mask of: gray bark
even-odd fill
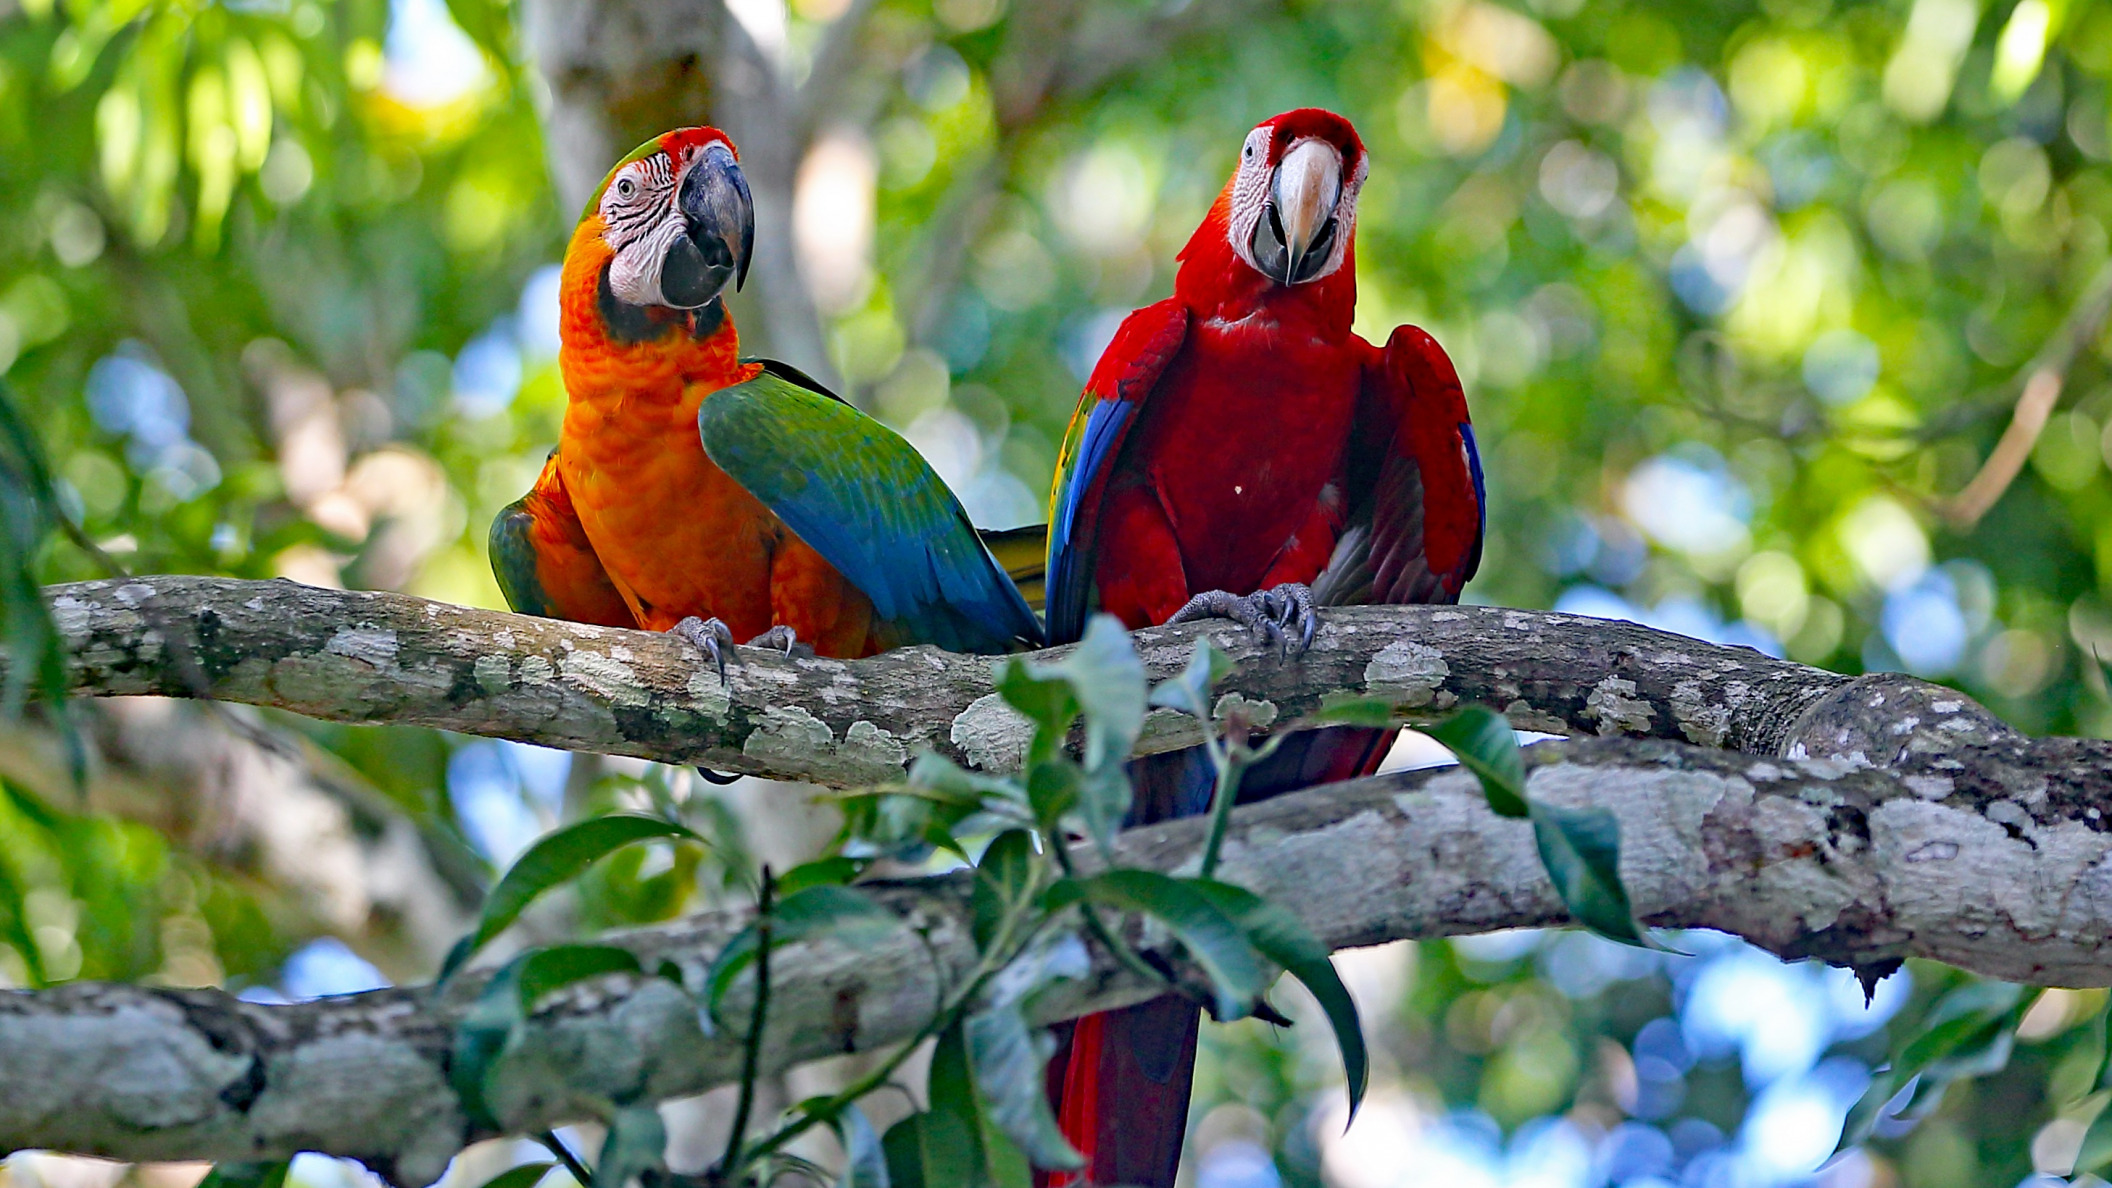
[[[739,649],[725,685],[690,645],[667,636],[452,606],[398,594],[329,590],[297,584],[172,575],[51,587],[55,617],[74,654],[76,686],[85,695],[209,696],[346,722],[407,724],[845,787],[896,777],[922,749],[986,770],[1009,770],[1026,742],[1027,726],[992,693],[993,659],[910,647],[865,660],[786,659],[764,650]],[[1400,706],[1404,720],[1431,720],[1468,701],[1500,707],[1523,730],[1666,739],[1766,756],[1838,758],[1872,763],[2016,737],[2014,732],[1960,693],[1892,673],[1854,678],[1621,622],[1489,607],[1370,607],[1330,610],[1310,652],[1286,662],[1228,623],[1138,631],[1137,649],[1155,680],[1180,670],[1198,634],[1209,634],[1242,665],[1227,686],[1282,724],[1311,711],[1331,692],[1384,696]],[[1139,753],[1167,751],[1196,741],[1195,723],[1168,710],[1151,717]]]
[[[1621,821],[1623,879],[1642,918],[1661,928],[1721,928],[1786,957],[1818,957],[1875,975],[1914,955],[2002,978],[2072,985],[2112,985],[2112,843],[2104,816],[2112,743],[2022,737],[1956,692],[1891,674],[1851,678],[1627,624],[1493,607],[1331,610],[1311,652],[1287,661],[1233,629],[1205,626],[1136,633],[1147,668],[1161,677],[1181,667],[1197,633],[1211,633],[1244,664],[1229,683],[1255,720],[1291,721],[1333,691],[1388,696],[1412,719],[1475,700],[1503,707],[1520,726],[1591,736],[1528,749],[1530,793],[1551,803],[1609,808]],[[550,744],[848,784],[894,776],[923,747],[996,772],[1017,764],[1024,728],[991,694],[992,660],[913,648],[849,664],[741,650],[728,686],[675,639],[369,594],[213,578],[162,577],[58,586],[48,591],[83,694],[211,695],[347,721],[408,721]],[[0,1147],[49,1147],[131,1160],[272,1158],[307,1149],[358,1157],[401,1183],[428,1182],[460,1146],[479,1137],[446,1083],[454,1027],[478,986],[473,975],[447,990],[411,988],[282,1007],[242,1003],[223,993],[85,984],[0,998]],[[1306,791],[1236,812],[1221,874],[1287,907],[1332,948],[1563,922],[1525,823],[1494,817],[1471,778],[1453,769],[1405,773]],[[498,1071],[497,1119],[510,1132],[605,1114],[612,1104],[692,1095],[732,1078],[740,1055],[731,1037],[701,1031],[693,1002],[668,980],[614,977],[573,987],[540,1009]],[[972,960],[961,882],[943,878],[871,886],[905,923],[890,941],[849,950],[822,939],[785,951],[765,1048],[765,1069],[909,1039]],[[694,980],[745,917],[736,911],[616,936],[654,968],[671,961]],[[1190,819],[1123,834],[1120,861],[1173,872],[1194,870],[1204,823]],[[1132,1001],[1150,992],[1099,953],[1092,975],[1042,1004],[1051,1020]],[[1166,714],[1153,719],[1140,751],[1189,743],[1193,726]]]
[[[1660,741],[1589,739],[1529,747],[1530,793],[1556,804],[1608,807],[1622,822],[1622,873],[1640,915],[1655,926],[1722,928],[1787,957],[1814,956],[1879,968],[1904,956],[1928,956],[1993,976],[2078,986],[2112,983],[2112,846],[2102,814],[2108,747],[2100,742],[2007,738],[1871,769],[1837,761],[1764,759]],[[474,989],[474,979],[446,995],[410,988],[281,1007],[242,1003],[223,993],[86,984],[0,996],[0,1147],[45,1146],[129,1159],[279,1157],[304,1149],[359,1157],[400,1183],[427,1183],[462,1144],[478,1137],[446,1085],[451,1028]],[[1528,825],[1491,815],[1470,776],[1439,768],[1301,792],[1236,812],[1221,873],[1288,908],[1332,948],[1562,922],[1564,913],[1536,858]],[[601,1114],[610,1103],[691,1095],[735,1076],[740,1052],[732,1036],[703,1034],[692,1002],[666,980],[614,977],[568,989],[539,1011],[500,1069],[499,1120],[511,1132]],[[912,1037],[941,992],[972,960],[960,880],[934,879],[872,888],[905,922],[892,941],[849,949],[821,940],[785,950],[765,1046],[766,1069]],[[654,967],[664,958],[696,973],[744,918],[726,912],[614,937]],[[1193,870],[1205,823],[1190,819],[1123,834],[1119,861],[1169,871]],[[1043,1006],[1047,1021],[1133,1001],[1148,992],[1099,953],[1093,974]]]

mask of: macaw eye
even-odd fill
[[[636,184],[631,178],[619,178],[616,184],[617,195],[621,198],[628,199],[634,196],[636,191]]]
[[[1251,160],[1254,155],[1254,147],[1251,143],[1244,147],[1243,154],[1245,158]]]

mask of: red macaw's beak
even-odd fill
[[[685,233],[676,237],[667,250],[661,270],[661,292],[668,306],[697,309],[719,295],[730,281],[737,290],[744,283],[753,251],[754,215],[750,190],[730,148],[714,142],[695,158],[679,181],[676,202],[686,224]]]
[[[1330,258],[1338,227],[1336,210],[1341,194],[1341,155],[1325,141],[1308,138],[1293,144],[1274,172],[1262,217],[1257,220],[1250,247],[1254,259],[1264,273],[1285,287],[1313,279]]]

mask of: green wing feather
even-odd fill
[[[532,536],[534,528],[533,514],[528,507],[529,497],[525,496],[503,509],[493,521],[489,536],[489,556],[495,577],[510,608],[518,613],[546,617],[560,617],[552,606],[539,578],[537,556]]]
[[[914,448],[893,431],[791,371],[775,368],[704,398],[698,414],[702,446],[712,461],[755,496],[873,602],[878,617],[903,643],[926,643],[958,651],[997,653],[1042,640],[1042,629],[1020,592],[982,542],[957,499]]]

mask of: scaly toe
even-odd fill
[[[724,688],[728,683],[726,657],[726,649],[732,647],[733,639],[730,629],[716,617],[707,620],[694,616],[687,616],[669,629],[668,633],[681,638],[704,653],[713,661]]]
[[[746,646],[764,648],[781,649],[786,658],[793,658],[796,648],[802,648],[795,629],[787,625],[777,624],[747,642]],[[806,652],[811,656],[812,648],[804,648]]]

